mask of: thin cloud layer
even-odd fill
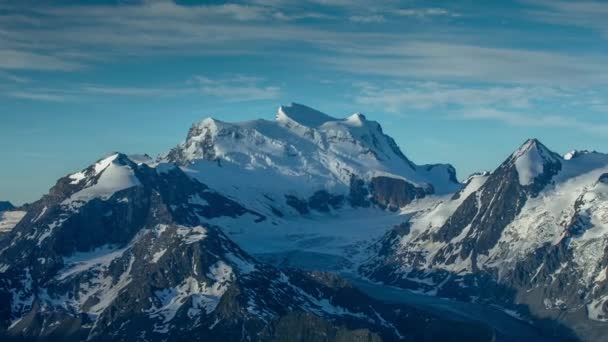
[[[153,1],[127,5],[63,6],[34,5],[26,10],[22,7],[9,7],[0,22],[0,41],[5,48],[0,51],[0,68],[67,71],[94,66],[102,60],[109,64],[126,55],[150,56],[159,55],[245,55],[268,56],[282,52],[289,46],[289,52],[327,69],[367,75],[441,80],[445,79],[505,83],[537,84],[560,83],[604,84],[608,82],[608,72],[604,66],[604,56],[600,54],[567,52],[551,49],[513,47],[515,39],[500,43],[467,22],[476,20],[443,8],[406,8],[397,3],[370,6],[372,14],[357,12],[361,4],[336,1],[320,1],[324,7],[339,7],[347,16],[342,19],[331,12],[313,12],[305,6],[298,7],[280,2],[186,6],[167,1]],[[454,34],[445,30],[453,22],[403,21],[402,17],[449,17],[456,20]],[[576,11],[580,6],[563,5],[550,8],[563,11],[572,6]],[[578,18],[589,11],[578,10]],[[500,28],[485,28],[490,32]],[[572,19],[572,24],[577,24],[578,19]],[[344,20],[353,24],[344,26]],[[93,54],[97,60],[90,60]]]
[[[566,122],[577,129],[598,132],[585,122],[607,112],[608,106],[602,99],[608,86],[608,70],[605,66],[605,46],[573,32],[564,34],[564,28],[585,29],[605,36],[608,29],[605,18],[608,5],[601,2],[577,2],[538,0],[519,0],[511,10],[454,3],[439,7],[424,2],[316,0],[297,2],[278,0],[261,0],[226,3],[182,5],[167,0],[85,5],[56,5],[34,2],[0,2],[0,77],[6,81],[0,87],[0,96],[24,100],[52,102],[81,101],[105,97],[150,97],[161,98],[198,96],[223,102],[272,101],[286,95],[285,85],[298,89],[300,78],[331,80],[349,79],[360,86],[331,95],[356,99],[357,104],[391,113],[406,112],[411,109],[430,110],[437,115],[453,117],[458,110],[461,118],[536,125],[543,124],[558,126],[555,122]],[[184,57],[214,59],[233,58],[232,64],[223,67],[218,74],[201,77],[196,70],[185,81],[162,84],[134,83],[127,86],[93,79],[88,82],[61,81],[53,83],[51,75],[94,73],[96,69],[120,65],[124,59],[167,59]],[[257,70],[255,63],[283,68],[275,75],[267,76]],[[246,77],[227,77],[241,72],[230,69],[239,66],[238,58],[249,63]],[[567,109],[574,113],[568,120],[553,120],[551,109],[563,114]],[[534,31],[525,31],[525,26],[534,26]],[[562,103],[560,108],[546,104]]]

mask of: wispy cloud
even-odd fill
[[[539,45],[532,47],[517,47],[518,39],[503,42],[497,35],[481,34],[478,28],[462,26],[452,29],[427,20],[407,21],[408,29],[400,32],[399,27],[384,31],[375,30],[376,25],[344,25],[340,22],[321,25],[310,25],[297,19],[336,19],[327,12],[314,12],[302,4],[279,0],[259,0],[244,4],[202,5],[186,6],[170,1],[149,1],[119,5],[56,6],[40,5],[25,9],[5,4],[10,9],[0,14],[0,69],[18,69],[70,71],[98,63],[115,63],[124,56],[209,55],[231,55],[269,57],[289,53],[317,68],[356,74],[419,80],[484,82],[498,84],[554,85],[559,84],[590,86],[608,83],[608,74],[604,55],[543,48]],[[452,8],[404,6],[397,1],[379,2],[375,1],[309,0],[309,2],[340,8],[341,19],[366,24],[389,22],[392,18],[402,16],[433,18],[460,15]],[[588,16],[596,17],[607,8],[599,3],[575,5],[559,1],[527,0],[531,9],[541,11],[547,16],[572,14],[572,22],[584,22]]]
[[[186,88],[180,85],[178,85],[171,87],[160,88],[142,87],[129,87],[119,86],[97,85],[89,85],[81,87],[82,93],[90,94],[114,96],[147,97],[162,97],[182,95],[195,92],[193,88]]]
[[[16,75],[12,73],[6,72],[0,70],[0,78],[14,83],[18,83],[21,84],[30,82],[30,79],[26,77]]]
[[[250,77],[240,75],[228,78],[220,79],[211,79],[203,76],[199,76],[194,79],[198,82],[200,91],[205,95],[219,98],[226,101],[235,102],[263,100],[277,99],[280,95],[280,88],[276,86],[262,85],[263,79],[260,78]]]
[[[440,16],[457,17],[461,15],[459,14],[443,8],[409,8],[407,9],[398,9],[393,12],[394,13],[401,16],[420,17],[429,17]]]
[[[39,92],[19,91],[11,91],[3,94],[6,96],[21,99],[31,100],[36,101],[59,102],[66,102],[69,98],[63,95],[48,93]]]
[[[383,15],[372,15],[362,16],[356,15],[358,16],[350,16],[349,19],[350,21],[360,23],[379,23],[387,21]]]
[[[532,19],[562,26],[565,25],[577,26],[596,30],[608,38],[608,20],[606,20],[608,13],[608,3],[604,1],[574,1],[552,0],[519,0],[525,4],[534,6],[536,7],[528,11]]]
[[[605,57],[598,55],[575,55],[526,49],[486,47],[469,44],[438,42],[408,41],[400,40],[392,43],[372,43],[366,49],[352,50],[350,55],[339,57],[334,56],[321,58],[326,63],[331,64],[336,68],[356,73],[372,74],[390,77],[405,77],[422,79],[475,81],[487,83],[510,84],[524,84],[555,85],[560,84],[575,85],[608,84],[608,71],[605,67]]]
[[[551,115],[532,115],[499,110],[492,108],[479,108],[481,109],[471,110],[461,113],[460,119],[469,120],[489,120],[502,122],[510,125],[517,126],[552,128],[563,128],[571,130],[604,135],[608,128],[608,124],[584,121],[573,116]]]
[[[387,87],[381,87],[366,83],[359,84],[359,93],[356,98],[359,103],[376,107],[381,107],[390,112],[397,112],[408,108],[421,109],[457,107],[484,106],[488,105],[505,107],[526,108],[536,101],[566,96],[563,92],[558,89],[549,87],[493,86],[487,87],[477,87],[431,82],[396,82]]]
[[[0,49],[0,69],[23,69],[46,70],[60,70],[65,71],[78,69],[82,67],[82,65],[74,61],[67,61],[62,58],[51,55],[25,51],[20,51],[12,49]]]
[[[99,61],[89,59],[91,55],[107,63],[119,60],[121,56],[149,56],[173,54],[188,55],[250,55],[269,56],[289,50],[317,67],[359,74],[418,79],[445,80],[529,84],[589,84],[608,83],[608,73],[603,55],[580,54],[529,48],[501,47],[499,41],[488,41],[476,30],[450,32],[440,25],[422,26],[407,32],[365,30],[364,24],[355,33],[343,28],[339,24],[316,26],[297,23],[297,18],[327,18],[326,14],[312,12],[283,1],[261,1],[245,4],[183,6],[170,1],[147,1],[142,3],[125,5],[50,6],[40,5],[23,11],[17,7],[0,15],[0,44],[5,47],[0,52],[0,69],[74,70]],[[346,20],[370,24],[388,20],[388,16],[413,16],[436,17],[457,15],[452,9],[420,7],[402,8],[398,2],[387,2],[319,0],[324,6],[342,6]],[[590,13],[576,8],[577,13]],[[293,49],[294,45],[308,48]]]
[[[602,134],[608,129],[608,124],[596,124],[608,113],[601,108],[607,104],[597,93],[591,92],[586,93],[571,89],[546,86],[471,86],[430,82],[394,82],[384,86],[367,83],[361,83],[357,85],[356,101],[365,106],[385,112],[398,114],[427,113],[424,115],[434,115],[444,119],[459,120],[495,121],[514,126],[529,127],[565,128],[589,133]]]
[[[56,102],[79,101],[114,97],[153,98],[195,96],[201,95],[229,102],[241,102],[274,99],[278,98],[280,94],[280,87],[271,85],[263,78],[244,75],[238,75],[230,77],[216,78],[197,76],[183,82],[155,87],[150,86],[144,87],[101,84],[88,84],[68,83],[56,88],[29,83],[25,84],[3,85],[0,89],[0,96],[37,101]]]

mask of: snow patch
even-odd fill
[[[95,198],[99,198],[106,200],[112,196],[116,192],[129,188],[141,185],[140,181],[135,175],[130,166],[113,163],[118,155],[114,155],[99,162],[95,166],[95,170],[96,174],[102,173],[96,183],[88,186],[77,192],[67,199],[62,202],[63,205],[69,205],[75,202],[86,202]]]
[[[167,332],[169,328],[169,324],[173,319],[178,311],[187,301],[190,297],[192,300],[192,305],[187,312],[188,316],[192,319],[198,317],[204,311],[207,315],[214,311],[223,295],[226,291],[231,283],[234,279],[234,274],[231,267],[220,260],[210,268],[208,276],[214,282],[210,284],[204,281],[200,281],[193,277],[185,278],[178,286],[154,292],[160,303],[160,307],[154,307],[150,312],[150,317],[155,318],[160,318],[161,322],[155,325],[155,331],[160,333]]]
[[[176,231],[178,236],[182,239],[183,243],[190,244],[198,242],[206,238],[207,234],[207,230],[201,226],[191,227],[179,226]]]
[[[162,249],[153,254],[151,262],[153,263],[157,263],[164,254],[166,253],[167,249],[165,248]]]
[[[608,296],[603,296],[598,298],[587,305],[587,311],[589,319],[604,322],[608,322],[608,314],[604,310],[604,306],[607,299],[608,301]]]
[[[88,270],[95,267],[106,267],[110,265],[112,261],[122,256],[126,248],[118,248],[114,245],[107,244],[88,252],[78,252],[69,257],[63,258],[64,265],[64,269],[59,272],[57,276],[57,280],[62,280],[74,275]]]
[[[0,213],[0,234],[9,232],[20,222],[27,212],[23,211],[5,211]]]

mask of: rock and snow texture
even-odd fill
[[[430,294],[490,302],[514,309],[513,303],[527,304],[532,314],[559,320],[576,328],[583,338],[593,340],[606,331],[608,316],[608,154],[575,150],[562,158],[534,139],[527,141],[493,172],[474,175],[459,185],[451,165],[417,165],[408,160],[377,123],[358,113],[341,120],[298,104],[279,108],[274,121],[260,120],[233,124],[207,118],[192,127],[185,142],[156,160],[144,155],[111,154],[84,170],[60,179],[48,195],[27,207],[27,212],[6,211],[0,224],[7,231],[0,239],[0,309],[0,330],[32,336],[77,333],[94,340],[138,335],[147,340],[163,340],[169,333],[186,331],[197,336],[238,340],[245,336],[275,341],[280,330],[319,329],[328,336],[336,333],[334,323],[356,322],[392,339],[416,336],[429,316],[400,308],[378,306],[335,279],[318,279],[300,272],[280,271],[259,261],[312,269],[358,270],[370,278]],[[401,309],[409,319],[394,315]]]
[[[435,202],[421,207],[410,205],[402,210],[412,215],[406,222],[388,234],[380,243],[381,254],[362,268],[365,273],[377,279],[439,295],[475,298],[492,286],[497,289],[486,297],[504,304],[518,302],[529,306],[533,314],[543,317],[558,318],[570,326],[578,327],[577,333],[584,339],[593,339],[608,327],[598,327],[580,318],[581,313],[592,320],[603,321],[608,312],[604,312],[607,295],[606,269],[608,262],[608,155],[594,152],[573,153],[563,158],[552,152],[536,140],[529,140],[492,173],[474,177],[468,181],[464,189],[450,198],[437,198]],[[517,295],[507,295],[508,291],[515,291]]]
[[[223,220],[251,224],[264,221],[265,217],[212,190],[173,165],[137,162],[122,154],[113,154],[82,171],[63,178],[40,200],[29,205],[21,220],[0,242],[0,323],[0,338],[33,339],[41,338],[81,341],[131,340],[135,336],[146,341],[161,341],[181,333],[193,340],[284,340],[283,331],[320,331],[332,340],[338,337],[352,341],[362,336],[367,340],[408,338],[414,340],[427,336],[429,328],[438,339],[448,336],[436,326],[451,326],[449,336],[476,336],[481,340],[491,340],[492,332],[477,323],[456,323],[409,307],[383,304],[366,297],[337,278],[292,271],[282,272],[251,257],[232,241],[215,224]]]
[[[354,178],[367,182],[376,177],[385,177],[404,181],[422,193],[450,193],[461,187],[455,178],[455,170],[449,165],[416,165],[405,157],[392,138],[383,133],[382,129],[377,122],[368,120],[361,114],[355,114],[345,119],[337,119],[302,105],[280,106],[274,121],[258,120],[239,123],[229,123],[209,118],[194,125],[190,130],[187,140],[159,159],[175,162],[183,166],[204,183],[212,185],[214,189],[248,202],[252,206],[259,206],[259,202],[270,201],[284,202],[287,194],[306,200],[318,191],[323,190],[335,195],[348,195]]]

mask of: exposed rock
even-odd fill
[[[404,206],[410,203],[415,199],[424,197],[427,193],[424,189],[415,186],[401,179],[386,177],[375,177],[371,179],[370,185],[370,189],[372,200],[374,203],[390,210],[395,211]]]

